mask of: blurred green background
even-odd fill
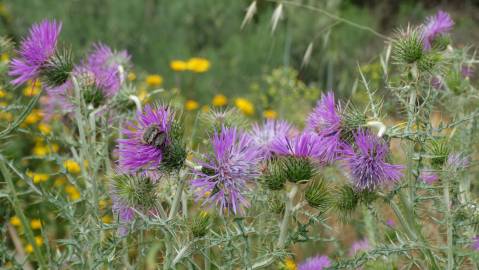
[[[384,45],[385,40],[371,33],[338,21],[307,7],[313,6],[361,25],[368,26],[385,35],[389,35],[400,25],[404,25],[408,22],[419,23],[439,9],[450,12],[455,21],[454,40],[477,43],[479,33],[468,31],[479,23],[479,1],[430,1],[320,0],[286,1],[283,15],[275,32],[270,31],[272,15],[278,3],[274,1],[257,0],[258,12],[244,29],[240,28],[246,10],[252,0],[96,0],[0,0],[1,8],[0,34],[9,36],[16,40],[25,33],[30,25],[45,18],[53,18],[63,21],[62,39],[67,43],[71,43],[77,54],[86,52],[90,43],[101,41],[117,49],[127,49],[133,57],[136,72],[162,75],[167,89],[175,86],[175,74],[169,67],[170,61],[176,59],[188,59],[195,56],[207,58],[211,63],[211,69],[195,82],[195,89],[182,89],[188,98],[197,100],[206,105],[214,94],[222,93],[229,97],[249,94],[252,85],[262,82],[262,78],[276,68],[286,66],[299,71],[297,77],[308,85],[323,89],[332,89],[344,96],[349,96],[357,74],[357,64],[372,62]],[[310,43],[313,48],[309,64],[302,67],[303,58]]]

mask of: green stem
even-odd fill
[[[0,156],[0,169],[5,180],[6,180],[8,188],[10,192],[12,205],[14,209],[15,213],[20,219],[24,229],[27,240],[34,249],[34,253],[36,257],[40,267],[40,269],[48,269],[46,261],[40,248],[36,243],[33,232],[30,227],[29,223],[23,211],[20,206],[20,202],[19,202],[14,183],[13,183],[10,172],[5,164],[4,156]]]
[[[285,246],[287,238],[288,226],[290,217],[292,213],[293,205],[293,201],[295,197],[298,190],[298,186],[297,184],[293,184],[291,191],[288,193],[287,198],[283,219],[280,227],[280,231],[279,238],[277,243],[277,247],[281,249],[285,248]]]
[[[446,212],[445,216],[446,220],[447,236],[447,270],[451,270],[454,268],[453,237],[453,228],[451,214],[451,204],[449,186],[449,177],[445,177],[444,182],[444,201],[446,208]]]
[[[184,177],[181,177],[179,173],[178,176],[178,180],[179,180],[176,191],[175,195],[170,212],[168,218],[171,219],[176,215],[179,209],[180,200],[181,198],[185,183],[186,182]]]

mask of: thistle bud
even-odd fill
[[[183,166],[187,155],[186,147],[183,141],[183,130],[181,126],[178,121],[173,121],[171,125],[169,136],[169,143],[165,144],[162,160],[160,165],[160,169],[169,172],[177,171]]]
[[[158,201],[158,183],[153,182],[149,177],[142,175],[138,175],[120,174],[112,177],[112,192],[115,197],[115,199],[121,201],[121,203],[126,205],[130,207],[142,210],[147,211],[153,208],[157,205]]]
[[[420,32],[418,29],[413,29],[409,27],[405,30],[400,30],[393,41],[392,55],[397,64],[401,65],[404,64],[411,64],[421,59],[424,55],[423,48],[423,44]]]
[[[272,159],[274,160],[269,161],[263,174],[260,179],[264,186],[271,190],[279,190],[283,188],[285,183],[287,179],[287,177],[283,170],[282,170],[280,162],[276,159]]]
[[[202,237],[206,235],[211,222],[211,217],[209,213],[205,211],[200,211],[196,216],[192,218],[189,224],[190,230],[194,237],[198,237],[196,238]]]
[[[285,157],[281,159],[280,164],[283,173],[288,181],[295,183],[301,181],[306,181],[311,179],[316,173],[316,171],[310,159],[306,158],[290,156],[289,157]]]
[[[433,49],[439,51],[443,51],[447,49],[447,48],[451,43],[451,38],[449,35],[445,34],[444,35],[440,35],[436,37],[433,41],[432,45]]]
[[[439,138],[441,139],[436,139],[432,141],[427,145],[426,149],[430,155],[431,157],[431,163],[432,167],[436,169],[440,169],[445,163],[449,154],[450,150],[446,140]]]
[[[327,185],[324,180],[320,177],[316,177],[308,186],[305,192],[305,198],[310,206],[318,209],[323,212],[330,208],[331,199],[329,194]]]
[[[358,206],[359,200],[358,196],[352,187],[348,185],[343,185],[339,190],[336,198],[337,198],[335,202],[335,207],[339,212],[342,215],[346,217],[350,215],[356,208]]]
[[[353,105],[349,104],[343,111],[341,116],[342,122],[342,128],[340,134],[342,140],[350,143],[354,142],[354,132],[361,128],[365,126],[367,122],[367,118],[366,115]]]
[[[73,58],[71,50],[68,48],[61,49],[57,49],[53,55],[49,58],[43,68],[41,69],[40,74],[44,82],[48,85],[53,87],[61,85],[67,81],[73,68]]]

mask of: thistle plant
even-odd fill
[[[364,106],[335,95],[333,91],[309,94],[297,104],[309,104],[310,113],[287,118],[301,121],[277,119],[253,121],[231,108],[193,115],[178,107],[184,99],[179,91],[158,91],[157,95],[141,95],[141,90],[126,80],[132,61],[127,51],[117,51],[101,43],[94,44],[86,56],[73,57],[73,52],[57,47],[62,23],[46,21],[33,25],[9,66],[9,89],[38,81],[42,83],[42,89],[19,113],[16,119],[0,132],[2,143],[29,132],[21,123],[31,121],[38,105],[45,113],[36,145],[47,141],[48,147],[20,160],[9,159],[8,150],[0,150],[1,189],[0,194],[1,216],[9,219],[1,229],[0,263],[27,269],[95,268],[184,269],[390,269],[399,268],[436,269],[478,269],[479,206],[474,183],[478,109],[473,67],[477,60],[464,48],[455,48],[451,34],[454,23],[448,14],[441,11],[421,25],[398,30],[379,57],[384,75],[384,89],[372,91],[364,74],[360,73],[363,84],[359,89],[368,99]],[[54,214],[58,231],[28,219],[32,213],[47,220]],[[344,242],[344,223],[357,229],[356,241]],[[34,159],[46,173],[34,173],[21,168]],[[275,12],[274,29],[288,4],[280,3]],[[386,122],[385,102],[396,109],[396,114]],[[303,258],[303,252],[314,246],[311,258]],[[288,86],[305,90],[305,86],[295,81]],[[438,109],[448,116],[436,121]],[[307,103],[311,96],[321,97],[314,104]],[[202,73],[210,67],[206,66],[195,67]],[[177,62],[175,69],[187,69]],[[379,98],[387,92],[391,99]],[[192,126],[187,120],[196,119]]]

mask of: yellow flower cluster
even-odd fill
[[[278,116],[277,112],[273,110],[267,110],[263,112],[263,116],[267,119],[276,119]]]
[[[7,53],[4,53],[0,54],[0,62],[4,63],[8,63],[10,59],[9,54]]]
[[[33,154],[40,157],[43,157],[51,153],[55,153],[59,151],[59,145],[55,143],[52,143],[47,146],[44,143],[43,139],[41,138],[36,138],[35,143],[35,145],[32,151]]]
[[[197,101],[193,100],[190,99],[185,102],[185,108],[187,111],[191,111],[195,110],[199,108],[199,103]]]
[[[255,111],[254,106],[250,101],[244,98],[237,98],[235,101],[235,106],[244,114],[249,116],[253,115]]]
[[[65,187],[65,191],[68,195],[68,197],[71,201],[75,201],[79,199],[80,199],[81,195],[77,188],[76,187],[72,185],[69,185]]]
[[[290,258],[287,258],[284,262],[284,268],[287,270],[297,270],[297,266],[294,260]]]
[[[185,71],[191,71],[197,73],[203,73],[209,70],[211,64],[210,63],[207,59],[198,57],[195,57],[188,60],[189,61],[177,60],[172,60],[170,63],[170,68],[174,71],[180,72]]]
[[[40,236],[35,236],[35,244],[36,246],[40,246],[43,245],[44,241],[42,237]],[[33,246],[31,244],[27,244],[25,248],[25,251],[28,253],[32,253],[34,250]]]
[[[66,159],[63,163],[64,168],[68,171],[67,172],[74,174],[76,174],[80,173],[81,169],[79,164],[75,161],[71,159],[67,160]]]
[[[136,80],[136,74],[133,72],[129,72],[127,76],[127,78],[129,81],[133,81]]]
[[[25,173],[32,179],[33,183],[37,184],[39,183],[48,181],[49,177],[49,175],[44,173],[40,173],[29,172]]]
[[[23,123],[23,125],[31,125],[35,124],[40,121],[43,117],[43,112],[42,114],[41,110],[35,109],[33,109],[30,114],[26,117]]]
[[[29,97],[35,96],[39,94],[41,90],[41,84],[39,81],[31,82],[33,81],[28,81],[27,85],[23,90],[23,95]]]
[[[147,85],[153,87],[157,87],[161,85],[163,81],[163,77],[161,75],[155,74],[151,74],[153,75],[148,75],[145,80],[145,81]]]
[[[40,219],[32,219],[30,223],[31,228],[34,230],[38,230],[42,228],[42,223]]]

